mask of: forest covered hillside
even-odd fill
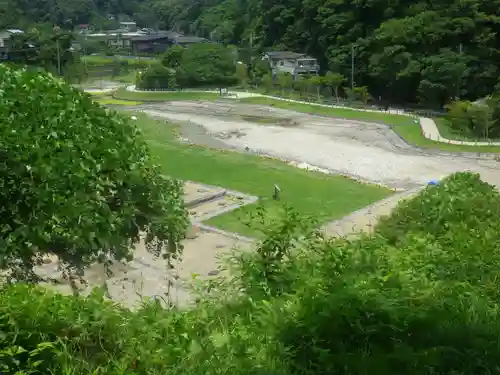
[[[270,47],[308,53],[320,60],[323,71],[330,70],[341,73],[357,86],[367,86],[373,97],[400,103],[443,104],[455,97],[472,100],[489,95],[497,84],[500,56],[500,18],[499,14],[500,0],[441,0],[437,1],[375,0],[171,0],[37,0],[36,4],[22,0],[2,0],[3,26],[42,22],[76,24],[102,20],[110,14],[134,19],[141,26],[158,27],[164,29],[176,29],[247,48],[252,46],[257,52]]]

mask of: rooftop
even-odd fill
[[[264,54],[271,58],[278,59],[290,59],[309,58],[313,58],[303,53],[299,53],[288,51],[269,51]]]
[[[8,29],[6,30],[8,33],[15,34],[23,34],[24,32],[23,30],[17,29]]]
[[[173,31],[157,31],[159,32],[152,33],[147,35],[135,36],[130,39],[133,41],[151,41],[165,38],[174,39],[181,37],[183,37],[183,34]]]
[[[174,38],[177,43],[199,43],[208,42],[208,39],[200,37],[192,36],[179,36]]]

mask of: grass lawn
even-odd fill
[[[90,65],[104,65],[113,63],[119,61],[125,61],[131,64],[142,64],[147,65],[156,64],[161,61],[158,59],[141,57],[137,58],[128,58],[116,56],[92,55],[85,55],[87,56],[82,56],[82,60],[86,63]]]
[[[216,100],[221,98],[220,94],[209,92],[196,92],[184,91],[162,92],[138,92],[128,91],[124,88],[120,88],[112,95],[116,99],[124,100],[141,101],[145,102],[150,101],[163,101],[186,100]]]
[[[452,152],[466,152],[489,153],[500,153],[500,146],[473,146],[449,144],[430,140],[424,137],[419,124],[413,124],[405,126],[393,126],[393,131],[394,131],[409,143],[416,146],[424,148],[435,149]],[[445,134],[441,133],[441,134],[444,138]]]
[[[495,139],[473,138],[465,134],[461,134],[453,129],[451,127],[449,121],[445,118],[435,118],[434,120],[442,137],[453,140],[467,141],[492,142],[499,142],[500,139]]]
[[[316,172],[310,172],[293,167],[277,160],[228,151],[215,150],[178,143],[174,136],[175,128],[163,121],[157,121],[139,114],[137,122],[149,143],[152,154],[156,157],[164,172],[172,177],[220,186],[262,197],[262,202],[268,210],[269,217],[275,217],[283,205],[272,200],[273,187],[276,183],[282,188],[281,201],[291,204],[299,213],[313,215],[323,222],[342,217],[358,209],[390,195],[391,190],[381,187],[360,183],[341,176],[331,176]],[[242,220],[255,211],[257,205],[252,205],[211,219],[207,223],[222,229],[249,235],[259,235],[256,231],[246,226]]]
[[[413,120],[408,116],[386,113],[371,112],[359,111],[347,108],[342,108],[324,107],[316,105],[289,102],[282,100],[274,99],[263,97],[251,97],[239,100],[244,103],[256,104],[272,106],[280,108],[293,110],[301,112],[348,119],[368,121],[382,123],[389,125],[406,125],[411,124]]]
[[[117,75],[108,74],[102,75],[104,74],[94,75],[90,74],[86,80],[85,79],[84,85],[94,84],[100,81],[111,81],[130,84],[134,84],[136,80],[136,70]]]
[[[105,97],[101,98],[97,98],[97,100],[100,104],[105,105],[118,105],[131,106],[143,104],[143,102],[135,101],[121,100],[110,97]]]
[[[143,104],[143,102],[137,101],[121,100],[113,98],[112,93],[113,92],[91,92],[90,95],[95,99],[93,100],[103,105],[121,105],[130,106]]]

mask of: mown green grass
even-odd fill
[[[117,61],[126,61],[132,64],[142,64],[147,65],[156,64],[160,61],[156,59],[141,58],[133,59],[129,59],[115,56],[93,55],[89,55],[87,56],[83,56],[82,59],[85,63],[93,65],[104,65],[116,62]]]
[[[428,139],[423,136],[420,124],[410,124],[412,125],[400,126],[393,126],[392,129],[401,137],[410,144],[420,147],[425,148],[453,152],[466,152],[489,153],[500,153],[500,146],[480,146],[458,145],[438,142]],[[437,119],[438,123],[441,120]],[[444,137],[446,135],[440,134]]]
[[[98,98],[97,101],[103,105],[118,105],[131,106],[143,104],[143,102],[137,101],[133,101],[123,100],[107,97],[103,97],[105,98]]]
[[[95,101],[103,105],[118,105],[131,106],[143,104],[143,102],[137,101],[122,100],[113,98],[112,93],[108,92],[92,92],[89,94],[93,97],[94,101]]]
[[[462,134],[458,132],[452,128],[450,122],[445,118],[434,118],[435,122],[442,137],[453,140],[465,141],[490,142],[499,142],[500,139],[493,139],[475,138],[470,136],[466,134]]]
[[[302,103],[287,102],[287,101],[263,97],[251,97],[239,100],[244,103],[256,104],[272,106],[280,108],[293,110],[306,113],[347,119],[368,121],[381,123],[389,125],[408,125],[412,123],[413,119],[408,116],[386,113],[360,111],[347,108],[343,108],[325,107],[317,105]]]
[[[150,146],[152,152],[167,175],[180,179],[200,182],[223,187],[261,197],[270,219],[276,217],[281,210],[283,202],[289,204],[302,214],[314,216],[322,222],[340,218],[354,211],[390,195],[391,191],[386,188],[357,182],[342,176],[331,176],[317,172],[310,172],[290,166],[281,161],[236,152],[215,150],[178,143],[173,134],[173,127],[163,122],[153,120],[139,114],[137,122]],[[257,205],[254,204],[211,219],[207,223],[222,229],[248,235],[258,235],[255,229],[247,227],[243,222],[256,212]],[[278,184],[282,190],[280,202],[272,200],[274,184]]]
[[[194,92],[188,91],[156,92],[139,92],[127,91],[124,87],[116,91],[113,95],[115,99],[125,100],[140,101],[146,102],[147,101],[151,101],[155,102],[160,101],[191,100],[216,100],[222,98],[219,94],[211,92]]]

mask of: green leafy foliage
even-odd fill
[[[137,87],[142,90],[161,89],[173,89],[177,88],[176,71],[173,69],[165,67],[162,65],[152,65],[146,70],[139,75],[136,83]]]
[[[498,80],[497,56],[500,50],[498,35],[494,32],[500,23],[495,11],[499,5],[499,0],[477,1],[441,1],[430,3],[423,1],[406,1],[390,2],[377,0],[361,4],[353,0],[303,0],[291,2],[284,1],[272,2],[261,0],[220,0],[212,2],[191,2],[187,0],[149,1],[157,6],[160,21],[168,28],[176,26],[189,33],[195,32],[206,37],[222,33],[224,42],[237,44],[245,48],[255,48],[261,52],[270,47],[307,53],[319,59],[323,71],[330,69],[348,78],[353,68],[355,86],[366,86],[373,97],[392,103],[405,104],[410,103],[439,108],[457,97],[473,101],[491,93]]]
[[[494,218],[500,214],[500,202],[498,198],[498,193],[494,187],[480,180],[479,174],[457,173],[446,178],[437,186],[431,185],[424,189],[422,193],[414,199],[401,202],[390,216],[380,220],[377,228],[378,232],[393,243],[397,243],[399,238],[404,238],[408,231],[424,234],[431,234],[440,237],[456,225],[460,225],[469,234],[475,231],[496,225]],[[475,214],[470,216],[470,207],[474,207]]]
[[[257,245],[255,253],[246,253],[233,259],[236,274],[232,280],[213,280],[199,290],[199,303],[188,311],[164,310],[154,304],[135,312],[126,311],[104,301],[97,291],[90,298],[63,297],[35,288],[20,285],[0,290],[0,345],[0,361],[8,375],[20,370],[32,371],[34,362],[44,372],[80,374],[182,374],[291,375],[372,374],[397,375],[498,373],[500,318],[498,313],[499,287],[497,272],[500,265],[499,246],[500,194],[473,174],[458,173],[425,190],[412,200],[400,204],[393,214],[379,223],[374,236],[349,241],[345,239],[324,239],[315,229],[316,223],[308,218],[300,218],[289,208],[285,208],[281,220],[269,222],[260,210],[254,222],[267,236]]]
[[[74,38],[72,34],[57,28],[47,30],[43,28],[37,28],[35,27],[25,33],[19,34],[14,34],[7,43],[8,47],[8,60],[10,63],[17,64],[22,66],[26,65],[40,67],[55,74],[61,73],[61,76],[65,70],[73,68],[77,61],[78,56],[72,53],[71,49],[71,44]]]
[[[476,139],[488,139],[500,137],[500,124],[499,120],[500,111],[498,110],[500,103],[497,98],[487,98],[478,103],[473,103],[466,101],[456,101],[446,106],[447,112],[447,119],[453,132],[457,134]]]
[[[306,53],[318,59],[323,71],[331,70],[345,77],[352,77],[355,86],[366,86],[373,97],[388,103],[407,104],[438,108],[458,98],[472,101],[489,95],[498,83],[499,68],[497,63],[500,46],[497,30],[500,22],[496,11],[500,0],[441,1],[433,2],[404,0],[395,2],[376,0],[361,4],[354,0],[298,0],[293,2],[254,0],[219,0],[209,1],[171,0],[91,1],[93,0],[67,1],[41,0],[28,4],[23,0],[5,0],[1,4],[3,28],[22,27],[40,22],[63,25],[69,29],[80,23],[89,23],[97,30],[118,28],[117,21],[108,19],[108,13],[121,20],[132,18],[142,27],[179,30],[187,34],[201,36],[226,45],[237,45],[256,57],[263,51],[270,48]],[[245,57],[244,62],[248,64],[252,60]]]
[[[33,268],[43,255],[55,255],[69,271],[80,273],[84,266],[94,261],[129,258],[131,249],[143,233],[150,250],[173,258],[180,254],[180,241],[184,235],[188,221],[183,204],[181,183],[161,175],[157,167],[152,164],[146,144],[141,138],[137,129],[128,119],[93,102],[90,96],[47,74],[25,70],[18,70],[1,65],[0,95],[2,104],[0,108],[0,211],[0,269],[12,271],[14,279],[35,279]]]
[[[176,79],[180,87],[193,87],[206,86],[220,87],[233,85],[237,83],[236,69],[233,52],[229,48],[216,44],[207,44],[200,43],[191,46],[185,49],[175,48],[167,52],[163,58],[162,62],[167,68],[176,69]]]

